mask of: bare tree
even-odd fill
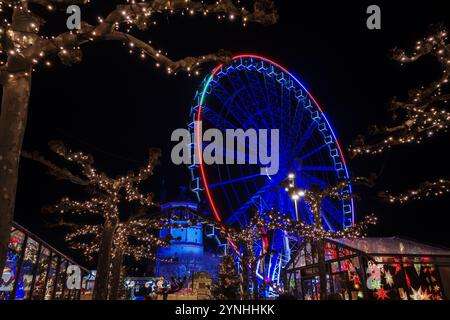
[[[414,200],[418,200],[431,197],[438,197],[450,193],[450,180],[440,179],[436,181],[427,181],[423,183],[416,188],[400,194],[394,195],[388,192],[380,192],[378,196],[383,200],[390,203],[398,203],[402,204]]]
[[[111,255],[111,269],[110,267],[108,298],[110,300],[117,300],[125,257],[129,257],[136,261],[143,260],[157,260],[154,252],[158,247],[169,246],[172,239],[170,236],[163,239],[154,235],[154,232],[167,228],[179,227],[179,224],[175,224],[168,219],[158,216],[150,216],[142,211],[142,213],[132,214],[122,222],[118,223],[113,236],[113,248],[109,254]],[[70,226],[75,225],[75,231],[71,232],[66,236],[66,240],[73,249],[80,250],[86,258],[93,259],[101,251],[103,229],[103,225],[86,225],[79,222],[75,224],[71,222]]]
[[[396,97],[392,98],[389,104],[389,110],[392,114],[392,124],[388,126],[371,126],[368,136],[359,135],[350,148],[351,156],[380,154],[395,146],[409,144],[418,144],[432,137],[436,134],[447,130],[450,123],[450,114],[446,109],[450,94],[448,85],[450,76],[450,45],[448,41],[448,33],[443,26],[438,26],[431,34],[422,40],[416,42],[415,46],[411,53],[397,48],[393,49],[392,58],[403,65],[413,63],[424,57],[431,56],[440,64],[442,74],[438,79],[426,85],[410,90],[405,100],[400,100]]]
[[[228,62],[231,58],[223,51],[198,57],[187,57],[176,61],[172,60],[150,44],[132,35],[131,28],[136,27],[141,30],[149,30],[157,16],[171,13],[204,14],[216,14],[220,18],[241,19],[244,24],[251,22],[261,23],[265,25],[275,23],[278,17],[272,0],[255,0],[252,11],[239,7],[231,0],[206,1],[184,0],[166,0],[130,1],[126,4],[119,5],[96,24],[81,21],[80,29],[47,36],[42,30],[46,20],[39,14],[44,10],[52,11],[61,9],[65,10],[68,5],[87,5],[89,0],[1,0],[0,5],[2,19],[0,29],[0,53],[5,58],[0,67],[0,82],[3,88],[0,122],[0,270],[4,268],[8,240],[13,218],[16,194],[19,162],[27,120],[33,68],[36,64],[47,63],[55,56],[64,64],[69,65],[82,61],[82,46],[87,43],[101,41],[120,41],[140,51],[142,56],[147,56],[154,60],[158,66],[164,67],[169,74],[184,71],[188,73],[197,72],[200,65],[209,62]]]
[[[450,75],[450,45],[448,41],[448,32],[444,26],[438,25],[427,37],[416,42],[413,50],[409,53],[402,49],[394,48],[392,52],[393,59],[401,64],[410,64],[426,57],[433,57],[439,64],[442,72],[438,79],[420,87],[409,90],[407,99],[400,100],[396,97],[392,98],[389,104],[389,110],[392,114],[392,123],[388,126],[372,126],[367,136],[359,135],[353,142],[349,149],[352,157],[364,155],[374,155],[383,153],[396,146],[411,144],[420,144],[443,132],[447,132],[450,124],[450,114],[447,110],[450,97],[449,85]],[[450,192],[448,179],[442,178],[435,181],[428,181],[421,184],[415,189],[393,195],[388,191],[379,193],[379,198],[390,203],[404,203],[410,200],[416,200],[432,196],[439,196]]]
[[[119,205],[124,202],[136,202],[145,207],[155,206],[152,193],[143,195],[138,188],[141,182],[147,179],[152,175],[154,166],[159,162],[160,151],[156,149],[150,150],[148,163],[145,167],[141,168],[137,174],[131,172],[126,175],[112,178],[103,173],[98,172],[93,166],[93,157],[80,152],[74,152],[68,149],[60,142],[51,142],[50,146],[52,150],[69,162],[73,162],[79,165],[84,179],[66,169],[58,167],[40,155],[23,153],[27,156],[45,165],[50,169],[50,173],[62,179],[67,179],[76,184],[80,184],[86,187],[93,195],[89,200],[79,201],[63,198],[58,204],[48,207],[48,211],[57,213],[62,216],[67,213],[90,214],[98,216],[103,219],[100,248],[98,258],[96,279],[94,287],[94,299],[106,299],[111,258],[115,233],[120,223]],[[86,232],[90,230],[86,228]]]

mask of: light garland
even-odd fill
[[[144,180],[148,179],[153,174],[153,168],[158,162],[161,152],[157,149],[151,149],[149,153],[149,159],[146,166],[140,169],[137,174],[132,172],[125,175],[114,178],[109,177],[104,173],[99,173],[93,166],[93,156],[80,152],[74,152],[66,148],[62,142],[50,142],[49,144],[51,149],[66,160],[78,164],[85,178],[78,177],[65,168],[60,168],[40,156],[34,154],[31,158],[40,162],[50,168],[52,174],[60,178],[67,179],[75,183],[82,182],[80,183],[94,189],[97,195],[84,202],[75,201],[65,197],[57,204],[48,208],[48,211],[64,214],[67,212],[82,214],[87,212],[103,216],[106,221],[119,220],[119,205],[123,200],[120,193],[124,192],[124,200],[128,202],[136,201],[143,206],[154,206],[153,197],[151,193],[144,195],[139,191],[137,186]]]
[[[450,180],[441,179],[436,181],[430,182],[426,182],[420,185],[417,189],[408,191],[397,195],[392,195],[388,192],[380,193],[379,197],[384,200],[391,203],[398,203],[402,204],[409,201],[418,200],[431,197],[439,197],[444,195],[450,193]]]
[[[440,26],[437,31],[423,40],[417,42],[414,51],[409,55],[402,50],[394,49],[393,58],[401,64],[412,63],[425,56],[433,56],[441,66],[442,74],[439,79],[427,85],[410,91],[405,101],[400,101],[395,98],[390,102],[390,108],[393,113],[393,120],[397,120],[397,125],[390,127],[373,127],[370,132],[371,140],[376,139],[380,141],[373,143],[367,143],[365,137],[361,135],[355,140],[350,148],[351,156],[380,154],[394,146],[409,144],[419,144],[441,132],[446,132],[450,124],[450,114],[446,109],[450,95],[448,88],[450,73],[450,46],[448,42],[448,32]]]
[[[373,186],[376,177],[357,177],[347,180],[338,181],[336,185],[323,188],[313,185],[310,190],[299,189],[295,184],[295,174],[290,174],[287,178],[279,184],[280,188],[285,188],[285,190],[294,201],[298,201],[300,198],[304,200],[313,215],[314,220],[314,224],[309,225],[302,221],[298,220],[288,220],[285,228],[290,232],[309,239],[320,240],[325,239],[359,238],[364,236],[369,225],[374,225],[378,222],[374,214],[365,217],[363,221],[342,230],[334,231],[326,231],[323,227],[321,213],[323,200],[327,198],[330,199],[347,200],[357,197],[349,192],[349,186],[351,182],[357,184],[369,186]]]
[[[91,1],[82,0],[3,0],[0,4],[0,11],[5,17],[1,23],[0,34],[2,39],[0,47],[0,69],[2,81],[6,81],[23,76],[29,76],[29,70],[40,64],[51,66],[50,59],[57,56],[63,64],[69,65],[82,61],[81,46],[88,42],[107,40],[119,41],[127,45],[131,54],[137,52],[142,59],[149,57],[155,61],[157,67],[163,66],[168,74],[177,74],[180,70],[190,75],[198,75],[200,65],[209,62],[218,62],[225,63],[231,60],[230,55],[222,51],[197,57],[188,57],[175,61],[168,58],[167,54],[153,47],[150,42],[146,42],[131,35],[132,29],[146,30],[157,25],[158,18],[162,15],[178,14],[191,16],[198,14],[205,16],[210,14],[217,15],[218,20],[236,21],[239,17],[245,27],[250,22],[260,23],[266,25],[276,23],[278,16],[273,0],[255,0],[252,12],[242,6],[237,6],[232,0],[219,0],[209,3],[205,1],[183,0],[157,1],[145,1],[127,0],[125,4],[118,5],[115,9],[104,17],[98,16],[96,26],[83,21],[79,30],[68,31],[58,35],[50,36],[40,35],[44,20],[31,10],[30,4],[35,4],[51,12],[57,7],[66,7],[71,4],[86,5]],[[21,23],[11,23],[14,16],[21,16]]]
[[[135,215],[124,222],[120,222],[117,226],[114,233],[113,240],[114,249],[113,256],[118,252],[135,260],[140,260],[144,259],[153,260],[157,260],[157,258],[154,252],[156,248],[170,246],[170,241],[174,238],[168,237],[163,239],[156,236],[153,233],[162,229],[171,228],[178,228],[182,226],[186,226],[186,224],[172,223],[171,219],[161,218],[149,218],[144,215]],[[76,231],[68,233],[65,240],[70,243],[71,248],[79,250],[89,259],[93,259],[100,249],[102,231],[103,227],[99,225],[85,225],[78,227]],[[174,261],[170,258],[168,259],[158,259],[165,261]]]
[[[145,256],[152,257],[150,247],[167,245],[169,240],[157,238],[145,230],[164,228],[172,224],[170,220],[163,218],[152,220],[142,214],[133,215],[125,222],[121,221],[119,206],[123,203],[137,202],[142,208],[156,206],[151,193],[145,195],[140,192],[138,186],[152,175],[154,166],[158,164],[161,152],[157,149],[150,149],[147,165],[143,167],[136,173],[132,172],[112,178],[94,168],[94,160],[91,155],[80,152],[75,152],[69,149],[61,142],[49,142],[50,148],[57,154],[66,160],[77,164],[81,170],[82,177],[72,173],[69,169],[59,167],[38,154],[26,152],[22,155],[41,163],[50,169],[50,173],[61,179],[65,179],[77,184],[87,187],[94,196],[87,200],[83,201],[72,200],[65,196],[57,204],[44,208],[47,212],[55,214],[58,221],[57,225],[75,226],[77,230],[67,235],[66,240],[72,243],[73,248],[81,250],[87,257],[91,257],[100,250],[103,234],[103,230],[107,225],[113,227],[113,246],[122,249],[124,254],[140,259]],[[77,216],[87,216],[98,216],[103,219],[103,226],[95,225],[81,225],[75,222],[67,223],[67,219],[73,219]],[[89,237],[93,240],[88,243],[76,243],[76,239],[81,237]],[[129,237],[133,237],[137,244],[135,248],[129,243]]]

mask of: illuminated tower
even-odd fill
[[[203,271],[204,265],[203,226],[201,224],[194,226],[189,226],[185,228],[176,228],[164,229],[159,232],[162,239],[170,234],[174,239],[169,247],[162,247],[158,249],[157,255],[159,259],[173,259],[176,261],[170,262],[162,261],[158,261],[156,271],[157,276],[162,276],[167,279],[173,276],[185,276],[189,277],[196,272]],[[188,218],[193,217],[192,212],[198,210],[198,204],[187,202],[172,202],[161,205],[162,211],[166,213],[165,217],[172,218],[175,223],[182,225],[186,221],[176,221],[178,217]]]

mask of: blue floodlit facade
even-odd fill
[[[164,229],[160,231],[160,237],[164,238],[170,235],[175,239],[171,241],[170,247],[163,247],[159,248],[157,253],[158,261],[156,267],[156,276],[168,279],[172,277],[185,277],[189,278],[198,272],[204,271],[210,273],[213,277],[217,271],[217,267],[220,258],[213,253],[206,252],[204,246],[204,240],[205,236],[202,224],[191,226],[184,228],[176,228]],[[198,204],[187,202],[172,202],[161,205],[161,209],[166,213],[166,217],[173,217],[173,222],[181,224],[186,223],[185,220],[176,221],[181,217],[185,218],[192,216],[192,212],[198,211]],[[172,259],[175,261],[166,261],[166,259]]]

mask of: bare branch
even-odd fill
[[[409,91],[407,100],[401,101],[394,97],[390,102],[390,109],[394,123],[392,126],[373,126],[369,132],[369,138],[359,135],[350,148],[351,156],[376,154],[381,153],[394,146],[416,143],[417,144],[441,132],[447,131],[450,124],[450,114],[446,109],[446,104],[450,97],[450,93],[442,91],[447,90],[450,77],[450,45],[447,41],[447,31],[440,25],[435,32],[421,41],[417,41],[413,54],[408,54],[403,50],[393,49],[393,59],[402,64],[413,63],[425,56],[433,56],[441,66],[442,74],[440,78],[424,86]]]
[[[38,162],[46,166],[50,174],[54,176],[58,179],[65,179],[75,184],[87,186],[91,184],[89,180],[85,180],[77,176],[70,172],[67,168],[63,168],[56,165],[41,155],[37,152],[32,152],[22,151],[21,153],[22,157]]]
[[[187,57],[176,61],[172,60],[147,43],[127,33],[117,30],[123,23],[130,27],[135,26],[143,30],[149,27],[155,13],[186,12],[190,14],[198,13],[207,14],[217,14],[219,18],[228,18],[232,20],[240,17],[244,24],[251,22],[260,23],[266,25],[274,23],[279,19],[273,0],[256,0],[252,12],[236,6],[232,0],[220,0],[210,4],[199,1],[174,0],[170,1],[153,0],[140,3],[133,3],[125,5],[119,5],[95,26],[82,21],[81,30],[66,32],[54,37],[48,38],[39,37],[33,40],[33,45],[21,48],[20,54],[22,65],[17,69],[8,64],[1,69],[5,72],[16,72],[30,67],[34,64],[53,55],[57,55],[63,63],[68,65],[81,61],[82,55],[80,46],[91,41],[112,40],[124,42],[140,50],[142,56],[149,56],[159,65],[165,67],[168,73],[175,73],[179,71],[184,71],[188,73],[197,72],[200,65],[209,62],[227,63],[230,59],[230,55],[223,51],[213,54],[209,54],[198,57]],[[84,1],[68,0],[32,0],[38,3],[45,5],[79,2],[84,3]],[[21,34],[17,34],[16,39],[20,38]]]
[[[393,195],[388,192],[379,193],[379,197],[383,200],[392,203],[405,203],[409,201],[415,200],[419,200],[425,198],[442,196],[450,192],[450,180],[440,179],[441,180],[431,182],[427,181],[415,189],[397,195]]]
[[[90,2],[88,1],[90,0],[27,0],[27,2],[37,4],[46,7],[50,10],[52,10],[54,5],[55,6],[59,6],[80,5],[84,5]]]

